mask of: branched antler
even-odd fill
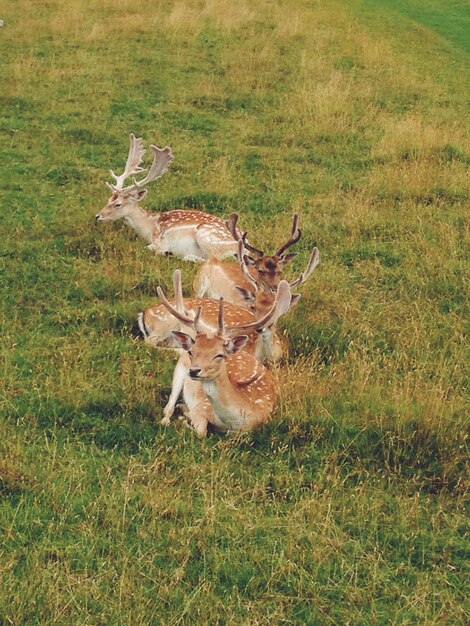
[[[238,239],[237,257],[242,271],[245,277],[248,281],[254,288],[255,292],[259,289],[258,285],[256,281],[249,271],[246,263],[244,251],[245,244],[242,238]]]
[[[227,221],[226,220],[226,225],[231,234],[233,238],[237,241],[241,238],[246,249],[260,256],[264,255],[263,251],[257,249],[250,244],[247,240],[247,232],[242,232],[236,225],[239,218],[239,214],[233,211],[230,215]]]
[[[146,170],[140,166],[145,152],[141,138],[136,138],[131,132],[130,137],[130,146],[125,168],[122,174],[118,176],[110,169],[111,176],[115,179],[115,184],[105,183],[112,191],[121,192],[134,188],[141,188],[162,176],[168,169],[173,157],[170,147],[166,147],[161,149],[153,145],[149,146],[153,152],[153,161],[148,173],[142,180],[137,181],[133,177],[133,184],[124,188],[124,183],[129,177],[134,176]]]
[[[201,306],[198,307],[195,314],[191,315],[186,312],[182,312],[172,305],[166,298],[160,286],[157,286],[157,293],[162,303],[174,317],[184,324],[186,325],[193,326],[196,332],[202,332],[200,324],[200,319],[202,308]]]
[[[113,191],[122,191],[125,180],[131,176],[146,171],[140,166],[145,150],[142,143],[142,138],[136,138],[131,132],[130,137],[130,146],[125,168],[122,174],[118,176],[111,169],[110,172],[111,176],[116,180],[114,185],[107,184]]]
[[[275,252],[273,256],[279,256],[295,243],[298,242],[301,236],[301,232],[298,226],[299,215],[296,212],[293,217],[293,222],[291,231],[291,235],[288,241]]]
[[[290,282],[290,286],[293,288],[304,283],[309,277],[317,266],[319,262],[319,252],[317,247],[313,247],[306,270],[296,279]]]
[[[161,149],[154,145],[149,145],[154,154],[153,161],[146,177],[139,181],[133,180],[133,185],[138,188],[141,188],[159,178],[164,174],[165,174],[169,167],[173,158],[171,148],[167,146]]]

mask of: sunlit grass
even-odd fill
[[[0,624],[38,624],[464,624],[468,619],[464,599],[468,422],[467,373],[469,145],[467,76],[470,63],[454,18],[461,8],[433,0],[432,10],[447,16],[434,29],[431,11],[417,21],[410,6],[374,2],[290,3],[181,0],[141,6],[130,0],[3,3],[0,128],[2,201],[0,400]],[[174,357],[131,339],[137,313],[156,300],[156,285],[170,286],[174,268],[182,267],[185,293],[189,294],[196,267],[152,254],[124,224],[94,225],[93,216],[106,203],[108,170],[124,165],[129,131],[174,150],[175,158],[169,173],[151,189],[145,205],[156,210],[195,207],[226,216],[235,209],[255,246],[273,251],[287,236],[294,211],[301,215],[302,238],[288,276],[303,271],[313,244],[320,248],[321,264],[302,291],[300,303],[279,325],[288,345],[286,359],[272,370],[280,393],[273,423],[258,432],[197,440],[177,419],[168,430],[158,425],[170,388]]]

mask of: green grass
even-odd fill
[[[468,484],[468,380],[467,376],[469,143],[468,106],[468,10],[463,2],[360,2],[176,1],[143,7],[129,0],[1,2],[0,134],[2,206],[0,217],[1,360],[0,431],[0,624],[364,624],[467,624],[468,525],[464,507]],[[224,216],[237,209],[257,246],[271,248],[286,237],[294,210],[301,214],[302,238],[291,276],[303,269],[313,244],[320,248],[321,264],[304,289],[300,304],[279,324],[288,341],[288,357],[275,371],[280,396],[275,417],[266,428],[239,437],[213,433],[202,443],[177,422],[166,430],[158,423],[171,386],[173,358],[132,340],[131,330],[140,309],[156,301],[156,285],[170,286],[173,269],[182,266],[185,292],[189,293],[195,266],[153,255],[123,224],[95,225],[93,217],[108,199],[104,184],[110,168],[119,169],[125,159],[129,131],[175,151],[171,171],[150,190],[145,206],[163,210],[193,206]]]
[[[391,14],[400,14],[413,22],[415,27],[419,25],[436,33],[446,40],[467,53],[470,53],[470,12],[468,4],[465,0],[428,0],[424,2],[420,0],[362,0],[362,5],[375,13],[389,10]]]

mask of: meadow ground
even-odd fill
[[[129,0],[2,0],[0,120],[1,229],[0,564],[0,625],[295,624],[465,624],[469,618],[465,582],[468,541],[465,511],[468,410],[465,373],[466,266],[470,183],[468,3],[456,0],[402,1],[179,0],[144,4]],[[291,273],[301,271],[313,243],[320,248],[321,264],[304,289],[300,304],[280,325],[289,342],[289,355],[275,372],[281,394],[275,419],[265,429],[239,437],[213,434],[201,442],[177,423],[166,429],[158,424],[170,387],[173,358],[132,340],[130,331],[139,310],[156,300],[156,285],[169,286],[173,269],[181,265],[187,294],[195,267],[151,254],[123,224],[95,226],[93,216],[105,204],[108,169],[123,166],[130,132],[175,150],[171,171],[151,188],[145,206],[163,210],[195,206],[224,216],[237,209],[257,246],[269,248],[284,238],[294,211],[301,213],[303,235]]]

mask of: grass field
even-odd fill
[[[468,318],[468,276],[470,9],[464,1],[285,0],[178,0],[144,4],[129,0],[0,1],[0,53],[1,246],[0,545],[0,625],[174,625],[181,624],[440,625],[468,623],[470,610],[465,597],[468,556],[468,521],[464,507],[468,484],[468,363],[464,324]],[[304,289],[299,306],[280,323],[289,343],[289,356],[274,372],[281,392],[275,419],[264,429],[241,436],[213,434],[201,442],[177,422],[166,430],[158,424],[170,389],[174,358],[133,340],[130,331],[140,309],[156,301],[156,285],[170,286],[173,269],[182,267],[185,292],[189,294],[195,266],[151,254],[124,224],[95,225],[93,216],[107,201],[108,170],[123,167],[130,132],[174,149],[171,171],[151,188],[145,207],[164,210],[194,206],[224,216],[237,209],[256,246],[270,248],[284,239],[294,211],[300,212],[303,233],[291,275],[303,269],[313,243],[320,248],[321,264]]]

